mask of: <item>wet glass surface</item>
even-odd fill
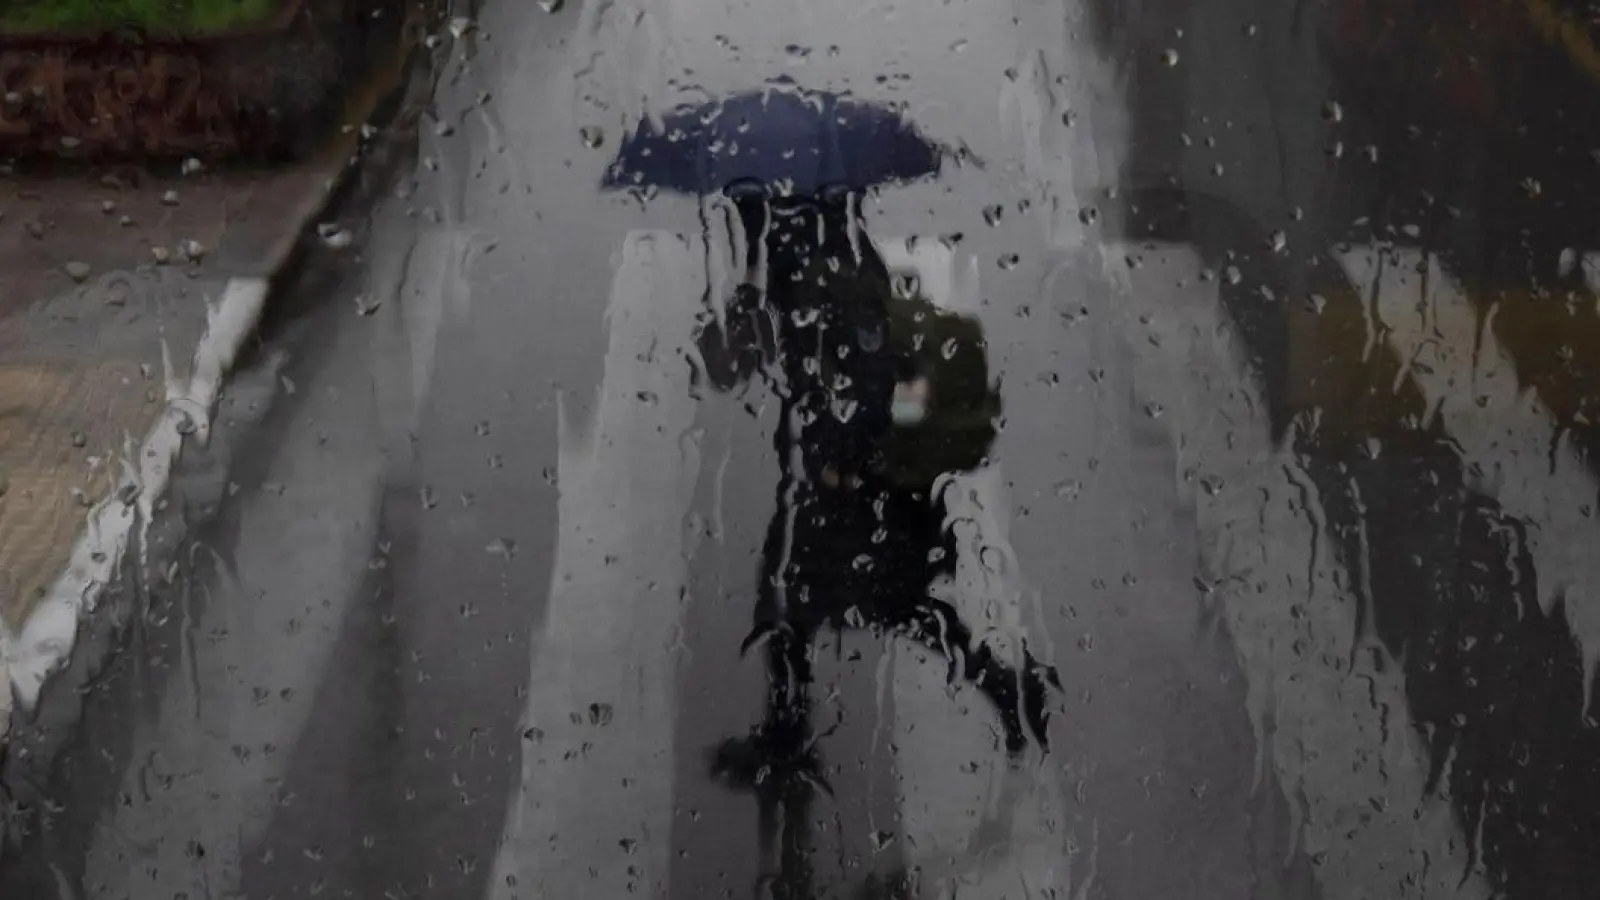
[[[1593,691],[1600,633],[1595,508],[1600,499],[1600,116],[1600,11],[1568,0],[1155,3],[700,0],[486,1],[430,10],[406,88],[364,134],[356,177],[310,228],[209,414],[197,408],[165,493],[100,560],[116,577],[1,632],[18,699],[4,761],[0,898],[624,898],[1587,898],[1600,871],[1600,756]],[[77,633],[74,662],[39,686],[16,673],[46,670]],[[174,277],[128,282],[165,300],[184,289]],[[29,359],[26,335],[0,341],[7,365]]]

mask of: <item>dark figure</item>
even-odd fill
[[[828,189],[811,198],[772,198],[757,184],[729,188],[749,244],[751,269],[763,253],[767,264],[766,294],[748,281],[738,289],[720,325],[708,319],[699,338],[708,378],[725,391],[764,367],[784,403],[775,443],[783,474],[778,488],[779,506],[767,534],[753,630],[742,649],[762,648],[771,680],[765,720],[749,738],[727,740],[717,751],[713,766],[733,783],[750,786],[816,776],[808,718],[813,639],[821,628],[874,628],[905,634],[946,657],[955,676],[976,684],[998,710],[1008,755],[1019,756],[1031,737],[1046,747],[1046,684],[1060,685],[1054,670],[1028,656],[1021,673],[978,643],[951,604],[928,595],[936,577],[954,574],[957,552],[934,481],[942,472],[978,466],[992,441],[998,401],[988,381],[984,350],[975,321],[941,312],[901,284],[898,290],[856,215],[856,195]]]

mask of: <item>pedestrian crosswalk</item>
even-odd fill
[[[667,895],[674,806],[673,732],[696,699],[673,696],[674,668],[685,663],[681,633],[687,561],[691,556],[691,504],[701,472],[690,365],[690,332],[705,286],[704,241],[667,232],[634,232],[623,247],[607,313],[610,342],[603,383],[590,423],[563,417],[560,522],[549,609],[534,656],[525,716],[521,787],[513,802],[495,869],[494,896],[508,900],[584,883],[607,895],[635,891]],[[991,756],[992,735],[971,695],[954,704],[944,682],[944,665],[903,648],[891,657],[890,673],[898,724],[888,733],[899,763],[902,822],[880,822],[877,841],[894,839],[929,860],[971,857],[955,866],[971,897],[978,872],[996,873],[995,847],[976,842],[969,816],[920,803],[925,796],[988,807],[986,836],[1032,834],[1029,850],[1044,859],[1040,873],[1010,872],[1012,882],[1045,884],[1058,857],[1039,821],[1018,820],[1016,774],[989,767],[960,767],[963,761]],[[962,611],[1000,633],[1020,628],[1019,598],[992,561],[984,565],[965,553],[954,596],[971,598]],[[1002,547],[1006,516],[1002,482],[995,472],[962,477],[951,490],[953,513],[971,524],[960,536],[966,546]],[[921,275],[942,303],[959,306],[954,254],[935,242],[903,250],[892,264]],[[845,836],[861,851],[870,838]],[[740,608],[725,615],[746,619],[751,610]],[[878,705],[868,698],[851,704],[859,709]],[[933,751],[931,759],[917,759],[917,749]],[[983,608],[998,602],[1011,612]]]
[[[1155,409],[1177,454],[1177,478],[1193,496],[1201,602],[1220,622],[1241,670],[1256,742],[1255,791],[1281,791],[1287,805],[1287,854],[1316,858],[1324,897],[1355,897],[1374,884],[1406,882],[1428,897],[1492,895],[1478,852],[1449,803],[1449,788],[1430,788],[1429,750],[1409,709],[1404,670],[1375,635],[1358,632],[1359,595],[1317,496],[1323,490],[1293,447],[1273,445],[1260,396],[1202,260],[1185,246],[1129,245],[1106,255],[1140,260],[1114,287],[1120,305],[1109,326],[1131,359],[1130,380],[1142,408]],[[504,900],[576,884],[669,895],[677,796],[689,767],[674,764],[673,734],[700,699],[675,695],[675,670],[705,663],[683,652],[686,593],[701,469],[690,330],[706,287],[704,238],[640,231],[625,242],[608,309],[606,377],[589,423],[564,419],[560,473],[562,534],[528,697],[521,792],[513,804],[496,867],[495,896]],[[1072,807],[1084,787],[1059,760],[1020,770],[996,763],[982,703],[945,683],[943,664],[908,646],[893,648],[878,672],[893,702],[869,698],[855,704],[886,718],[899,807],[894,826],[841,840],[875,848],[891,837],[931,897],[1093,896],[1099,820],[1079,821]],[[1600,635],[1583,593],[1596,574],[1570,535],[1593,526],[1584,511],[1596,492],[1591,476],[1552,435],[1553,425],[1535,397],[1517,388],[1508,358],[1481,312],[1437,260],[1395,248],[1360,247],[1341,254],[1339,264],[1367,302],[1375,337],[1400,358],[1476,476],[1472,489],[1491,493],[1508,513],[1529,522],[1542,603],[1565,597],[1574,634],[1591,661]],[[1003,455],[989,469],[958,476],[949,494],[963,557],[949,595],[1000,644],[1027,638],[1059,655],[1073,651],[1049,631],[1027,635],[1039,596],[1006,537],[1018,521]],[[881,239],[890,268],[914,278],[939,304],[980,315],[975,259],[935,240]],[[759,678],[754,666],[732,677]]]

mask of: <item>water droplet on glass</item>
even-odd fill
[[[820,316],[820,310],[815,307],[805,307],[794,310],[791,314],[791,320],[796,327],[805,328],[815,324]]]
[[[451,19],[448,26],[449,31],[454,38],[459,39],[475,28],[474,24],[469,18],[459,16]]]
[[[168,189],[162,196],[160,200],[162,205],[171,206],[176,206],[179,202],[179,196],[177,191]]]
[[[1343,110],[1341,105],[1336,101],[1328,101],[1323,108],[1323,116],[1326,120],[1336,123],[1341,122],[1343,118]]]
[[[1242,272],[1237,266],[1229,265],[1224,271],[1224,277],[1228,284],[1236,286],[1242,282]]]
[[[565,0],[538,0],[539,9],[548,14],[554,14],[560,12],[564,7]]]
[[[1145,406],[1145,412],[1148,417],[1152,419],[1157,419],[1163,414],[1164,410],[1161,404],[1152,402]]]
[[[1178,64],[1179,58],[1178,52],[1174,49],[1168,48],[1161,53],[1161,62],[1168,67],[1174,67]]]
[[[516,541],[506,538],[495,538],[484,548],[487,553],[494,556],[499,556],[508,562],[514,557],[516,550]]]
[[[992,227],[997,226],[1003,220],[1003,206],[999,204],[994,204],[983,209],[983,217],[986,224]]]
[[[859,406],[856,400],[849,398],[841,398],[835,397],[830,404],[832,414],[836,420],[842,423],[847,423],[852,419]]]
[[[950,338],[945,341],[941,347],[941,355],[946,360],[952,359],[958,350],[958,341],[954,338]]]
[[[1287,236],[1283,231],[1279,230],[1273,232],[1268,239],[1268,245],[1271,250],[1276,253],[1281,253],[1287,248]]]
[[[998,261],[998,266],[1003,270],[1010,270],[1015,268],[1020,262],[1019,254],[1009,253],[1001,256]]]
[[[873,851],[876,853],[882,852],[890,846],[894,840],[894,834],[888,831],[878,830],[872,832],[870,836]]]
[[[1083,207],[1079,212],[1079,219],[1082,224],[1092,226],[1098,221],[1098,211],[1094,206]]]
[[[605,136],[603,130],[597,126],[585,126],[580,129],[580,137],[584,146],[590,149],[594,149],[600,147],[604,142]]]
[[[334,223],[321,223],[317,225],[317,234],[324,246],[334,250],[348,248],[353,242],[353,237],[349,231]]]

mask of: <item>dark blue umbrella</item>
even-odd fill
[[[781,87],[736,94],[712,103],[681,107],[666,117],[659,131],[648,119],[625,138],[602,183],[607,188],[651,187],[691,194],[713,194],[738,179],[754,179],[797,194],[811,194],[827,184],[865,189],[884,183],[914,180],[938,173],[943,153],[897,111],[840,95]]]

